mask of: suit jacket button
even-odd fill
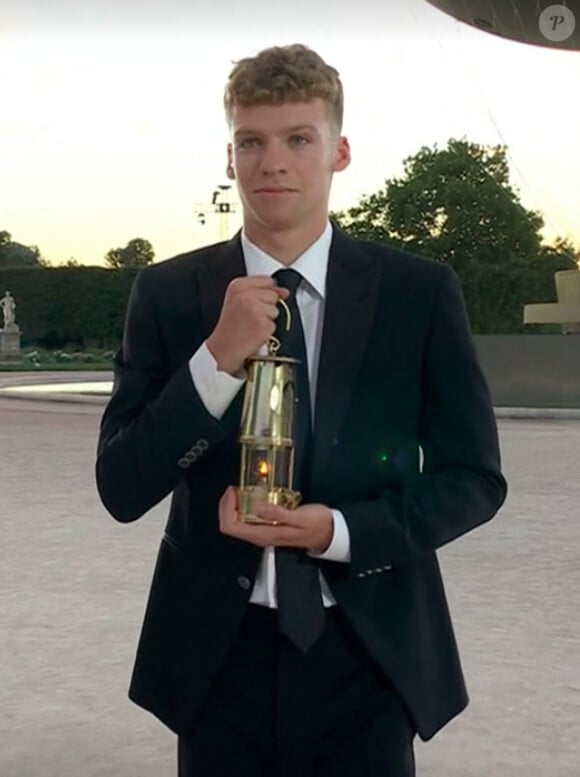
[[[178,460],[178,464],[181,468],[185,469],[189,467],[190,463],[187,458],[183,457]]]
[[[249,590],[251,586],[251,582],[250,579],[244,576],[240,576],[236,579],[241,588],[245,590]]]

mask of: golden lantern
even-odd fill
[[[239,439],[241,447],[240,481],[238,491],[238,509],[240,520],[247,523],[271,523],[256,515],[256,503],[263,502],[293,509],[300,503],[301,494],[292,489],[294,470],[294,445],[293,430],[296,388],[296,366],[299,360],[289,357],[279,356],[280,341],[272,336],[267,345],[268,352],[267,356],[253,356],[246,361],[247,379],[245,390]],[[290,327],[291,315],[287,305],[280,300],[286,314],[286,330]]]

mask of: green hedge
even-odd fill
[[[16,301],[16,320],[22,331],[22,345],[37,345],[48,349],[75,346],[82,348],[115,348],[121,340],[127,303],[131,286],[138,270],[134,268],[114,271],[96,267],[60,267],[56,268],[26,268],[0,270],[0,296],[9,289]]]
[[[541,257],[532,262],[512,261],[501,264],[473,263],[464,268],[459,275],[473,334],[508,334],[542,332],[547,333],[562,331],[558,325],[536,325],[532,327],[523,324],[523,313],[525,304],[552,302],[557,300],[554,274],[559,270],[571,268],[571,263],[560,257]]]
[[[121,341],[129,292],[138,269],[111,270],[97,267],[64,267],[60,268],[25,268],[0,270],[0,297],[8,289],[14,296],[17,304],[16,319],[23,333],[23,345],[54,349],[66,347],[116,349]],[[547,257],[529,262],[513,260],[495,264],[472,263],[462,268],[460,278],[472,329],[475,334],[514,333],[538,331],[560,331],[560,327],[523,327],[524,304],[556,301],[554,274],[557,270],[570,268],[571,262],[560,257]]]

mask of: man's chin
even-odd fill
[[[258,215],[258,220],[264,228],[274,231],[282,231],[298,227],[300,225],[301,221],[296,215],[277,213],[262,213]]]

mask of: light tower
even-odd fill
[[[203,203],[197,204],[194,208],[198,223],[202,226],[206,225],[210,215],[216,217],[217,221],[217,237],[219,241],[224,241],[230,238],[230,215],[237,212],[237,205],[228,194],[231,189],[231,184],[219,184],[213,192],[209,203]]]

